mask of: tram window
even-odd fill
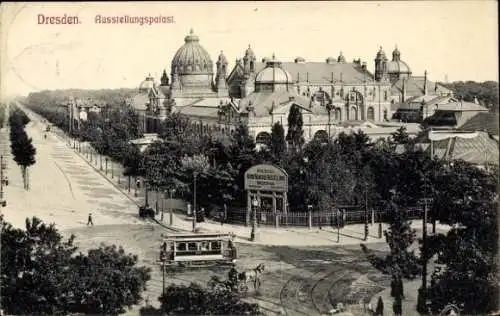
[[[195,242],[191,242],[189,243],[188,244],[188,251],[197,251],[198,249],[197,244]]]
[[[211,244],[211,249],[214,250],[220,250],[221,246],[221,245],[220,241],[213,241]]]
[[[201,251],[207,251],[209,250],[208,243],[209,242],[204,241],[202,242],[201,243]]]
[[[185,251],[186,249],[186,244],[184,243],[176,243],[176,250],[179,251]]]

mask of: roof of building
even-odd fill
[[[360,84],[366,81],[373,81],[374,79],[373,75],[366,69],[363,70],[361,65],[357,63],[338,63],[333,59],[330,63],[322,62],[304,62],[300,61],[294,62],[282,62],[282,68],[287,71],[291,75],[293,82],[306,82],[320,84],[331,84],[333,79],[334,83],[342,82],[348,84]],[[265,68],[266,64],[262,62],[255,62],[255,73],[258,73]],[[242,65],[236,65],[236,67],[240,67],[240,70],[244,70]]]
[[[499,112],[480,112],[460,126],[457,130],[464,131],[485,131],[492,135],[499,135]]]
[[[190,106],[176,107],[173,111],[175,112],[186,115],[192,117],[217,118],[218,116],[218,110],[220,110],[216,107],[200,106],[192,105],[188,105]]]
[[[425,95],[424,86],[425,78],[420,76],[411,76],[413,77],[402,79],[404,78],[399,79],[398,81],[394,82],[391,88],[391,92],[394,94],[400,94],[403,90],[403,80],[405,87],[407,96],[421,96]],[[441,85],[437,83],[427,80],[427,95],[432,95],[451,94],[452,91]]]
[[[434,105],[436,111],[459,112],[488,112],[488,109],[483,106],[482,105],[470,102],[460,101],[453,101],[455,102],[441,103],[436,103],[438,104],[431,103],[431,105]]]
[[[461,159],[474,164],[482,165],[486,163],[498,164],[499,158],[499,145],[498,141],[491,137],[487,133],[479,132],[476,138],[466,138],[454,137],[437,141],[433,141],[433,153],[440,158],[445,159],[453,159],[451,160]],[[425,150],[430,151],[430,146]]]
[[[305,108],[309,108],[310,101],[290,91],[279,91],[275,92],[267,91],[262,92],[256,92],[252,93],[248,96],[240,100],[239,107],[240,111],[244,113],[248,113],[247,106],[252,106],[254,111],[250,111],[257,116],[269,116],[272,108],[276,109],[281,107],[291,102]]]

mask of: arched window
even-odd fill
[[[327,132],[323,130],[320,130],[316,132],[314,136],[314,140],[319,141],[322,143],[327,143],[329,138]]]
[[[370,120],[374,121],[374,108],[370,106],[369,108],[368,106],[367,113],[367,119]]]
[[[271,142],[271,135],[268,133],[266,132],[262,132],[258,134],[256,138],[256,144],[262,144],[268,146],[270,146]]]

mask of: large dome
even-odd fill
[[[397,60],[399,61],[393,61],[387,62],[387,71],[390,75],[392,73],[405,74],[411,74],[411,70],[407,63],[403,62],[405,61]]]
[[[199,37],[195,35],[191,28],[190,34],[185,37],[185,44],[181,47],[178,50],[174,56],[172,62],[172,74],[177,74],[181,75],[186,74],[213,74],[213,64],[210,56],[206,50],[199,44]]]

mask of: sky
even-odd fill
[[[2,3],[0,9],[1,97],[48,89],[79,88],[83,89],[136,88],[150,72],[158,81],[164,68],[170,74],[170,63],[175,53],[184,43],[184,38],[192,28],[215,63],[222,50],[229,61],[229,70],[233,67],[236,58],[242,58],[249,44],[259,60],[274,54],[280,61],[291,61],[299,55],[309,61],[323,61],[330,56],[337,57],[341,51],[348,61],[359,58],[367,63],[369,71],[373,71],[375,55],[381,45],[390,59],[396,44],[401,53],[401,59],[408,63],[414,75],[422,75],[426,69],[431,80],[444,81],[472,80],[477,81],[498,80],[498,31],[497,0],[475,0],[471,1],[407,1],[257,2],[162,2],[20,3]],[[107,16],[128,16],[172,17],[174,23],[144,25],[134,24],[95,24],[96,15]],[[78,16],[80,24],[58,25],[39,24],[39,16],[65,16]]]

